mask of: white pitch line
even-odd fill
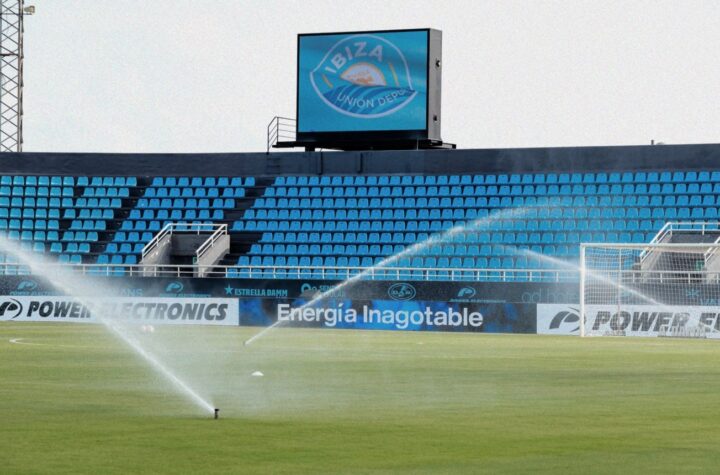
[[[24,341],[22,341],[26,338],[12,338],[14,339],[9,339],[9,343],[21,345],[36,346],[43,346],[55,348],[81,349],[104,349],[99,347],[94,347],[74,345],[61,345],[42,343],[35,343]]]
[[[42,346],[46,346],[41,344],[35,343],[31,343],[20,341],[25,339],[23,338],[13,338],[15,339],[10,339],[9,342],[14,344],[29,345]]]

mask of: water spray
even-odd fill
[[[110,294],[108,290],[84,277],[74,274],[72,268],[59,268],[54,272],[48,272],[48,262],[44,259],[21,249],[13,243],[4,238],[0,237],[0,251],[13,255],[22,263],[28,267],[32,274],[42,276],[55,288],[64,294],[72,297],[83,306],[89,310],[106,329],[133,350],[136,355],[140,357],[154,370],[174,386],[176,390],[197,406],[214,413],[216,419],[218,415],[218,409],[214,409],[211,403],[198,394],[192,387],[177,375],[157,357],[143,346],[140,341],[132,336],[126,328],[112,318],[106,317],[96,310],[97,305],[86,295],[99,292]]]
[[[488,228],[488,224],[499,219],[519,219],[524,218],[530,208],[510,208],[495,214],[486,216],[464,224],[455,226],[441,233],[432,235],[426,240],[416,243],[398,253],[387,257],[380,262],[363,270],[331,288],[323,292],[318,292],[307,302],[294,311],[300,312],[335,294],[340,290],[359,281],[377,269],[385,269],[395,262],[404,257],[414,255],[427,247],[445,242],[457,235],[469,231],[477,231]],[[248,346],[283,324],[279,318],[276,322],[263,329],[243,342],[243,346]]]

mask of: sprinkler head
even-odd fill
[[[214,419],[218,419],[219,417],[219,410],[220,409],[216,408],[214,410]]]

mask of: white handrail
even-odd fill
[[[217,228],[209,238],[198,248],[196,252],[196,257],[198,263],[206,252],[213,248],[217,241],[222,237],[228,234],[227,228],[227,224],[218,224]]]
[[[714,246],[713,247],[709,247],[707,251],[704,253],[704,263],[706,267],[707,267],[709,260],[715,255],[719,252],[718,246],[720,243],[720,236],[713,242]]]
[[[649,246],[662,243],[666,236],[672,237],[672,233],[683,232],[698,232],[703,235],[710,231],[720,232],[720,222],[704,221],[669,221],[661,228],[648,245]],[[651,246],[646,248],[639,255],[640,262],[644,262],[651,250]]]
[[[572,269],[509,269],[495,268],[475,269],[451,268],[380,267],[322,266],[318,267],[298,266],[275,266],[247,265],[245,266],[214,266],[215,271],[208,274],[207,277],[218,278],[239,277],[245,273],[256,278],[255,274],[265,277],[269,274],[274,277],[289,278],[288,274],[296,273],[298,278],[317,278],[316,273],[320,273],[320,278],[339,279],[338,274],[343,274],[347,277],[365,272],[369,280],[429,280],[470,281],[479,280],[514,281],[521,277],[523,281],[538,282],[562,282],[576,279],[579,271]],[[75,272],[84,274],[114,276],[123,275],[146,277],[192,277],[199,267],[195,265],[176,265],[82,264],[53,264],[47,266],[48,272]],[[2,263],[0,269],[3,274],[12,275],[18,275],[17,271],[27,267],[17,263]],[[16,272],[7,274],[8,269]],[[155,272],[148,273],[148,269]]]
[[[576,280],[579,276],[579,270],[549,269],[510,269],[494,268],[474,269],[452,268],[374,267],[338,267],[274,266],[248,265],[246,266],[213,266],[217,270],[206,277],[214,278],[243,277],[247,278],[276,277],[293,279],[298,278],[340,279],[339,274],[344,274],[344,279],[365,272],[369,280],[408,280],[415,281],[442,280],[462,282],[487,280],[494,281],[517,281],[520,276],[527,282],[564,282]],[[76,272],[82,274],[114,276],[123,275],[147,277],[144,272],[149,268],[155,269],[151,277],[192,277],[198,267],[193,265],[149,265],[145,266],[116,264],[50,264],[44,269],[50,272]],[[635,276],[640,277],[643,283],[654,282],[664,283],[695,282],[700,277],[715,276],[716,280],[720,279],[720,272],[661,270],[641,270],[625,269],[622,273],[631,280]],[[1,263],[0,268],[2,274],[11,275],[28,275],[24,272],[16,272],[28,267],[18,263]],[[9,274],[7,270],[16,271]]]
[[[144,258],[151,253],[154,248],[156,248],[162,238],[163,238],[169,233],[171,233],[172,225],[174,223],[168,223],[143,247],[142,252],[142,258]]]
[[[168,235],[179,232],[200,234],[204,232],[214,232],[216,227],[223,227],[227,228],[227,224],[221,224],[209,222],[203,223],[172,222],[167,224],[143,247],[142,254],[142,258],[144,258],[154,250],[162,239]]]

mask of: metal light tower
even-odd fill
[[[23,76],[23,15],[28,14],[33,14],[35,10],[34,6],[24,8],[24,0],[1,0],[0,9],[0,152],[21,152],[23,143],[22,130],[22,124],[23,106],[22,102]]]

